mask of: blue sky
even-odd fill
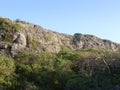
[[[14,20],[19,18],[19,19],[34,23],[44,27],[45,28],[49,29],[62,33],[72,34],[77,33],[90,34],[95,35],[101,38],[106,39],[112,40],[112,41],[120,43],[120,38],[119,40],[120,34],[120,0],[0,0],[0,16],[6,17]]]

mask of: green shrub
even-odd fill
[[[0,32],[3,33],[2,38],[3,41],[5,41],[9,42],[13,40],[13,34],[22,27],[21,26],[19,23],[15,23],[8,19],[4,18],[0,18]]]
[[[14,61],[10,58],[6,58],[2,56],[0,56],[0,61],[1,59],[0,66],[0,82],[1,86],[0,88],[11,90],[23,90],[27,89],[38,90],[97,90],[101,89],[102,90],[106,90],[110,89],[115,85],[116,85],[120,83],[120,52],[115,52],[103,50],[95,49],[84,49],[73,51],[68,50],[64,49],[65,50],[61,50],[59,53],[55,53],[41,52],[37,53],[31,52],[22,52],[18,54],[14,57],[15,63],[14,65]]]
[[[14,24],[13,24],[12,28],[16,30],[22,29],[21,28],[22,26],[18,23]]]
[[[14,73],[15,69],[15,65],[13,59],[4,57],[0,55],[0,85],[5,85],[7,87],[11,86],[12,82],[10,81],[13,79],[12,76]]]
[[[91,84],[91,80],[87,77],[85,75],[79,74],[78,75],[76,74],[69,79],[68,80],[65,87],[65,90],[90,90]],[[91,90],[92,90],[92,89],[91,88]]]

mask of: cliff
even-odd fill
[[[92,35],[86,35],[78,33],[76,33],[73,35],[62,34],[60,33],[49,30],[46,29],[38,25],[37,25],[23,21],[19,20],[12,21],[12,20],[6,18],[0,17],[0,48],[1,50],[5,49],[9,49],[12,55],[16,54],[17,53],[26,50],[24,51],[41,52],[58,52],[62,49],[66,49],[73,50],[89,48],[96,48],[109,50],[116,51],[120,51],[120,44],[118,44],[108,40],[104,40]]]

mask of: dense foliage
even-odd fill
[[[18,54],[14,57],[14,61],[13,58],[0,56],[0,90],[99,90],[99,89],[103,90],[107,90],[111,89],[114,85],[116,85],[120,83],[120,52],[113,52],[104,50],[92,49],[86,49],[82,50],[78,50],[74,51],[67,50],[63,50],[56,54],[57,53],[52,53],[42,52],[38,53],[26,52],[22,52]]]

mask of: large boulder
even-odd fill
[[[24,34],[20,33],[16,36],[16,37],[13,43],[11,48],[11,52],[12,56],[13,56],[22,50],[24,50],[26,46],[26,38]]]

